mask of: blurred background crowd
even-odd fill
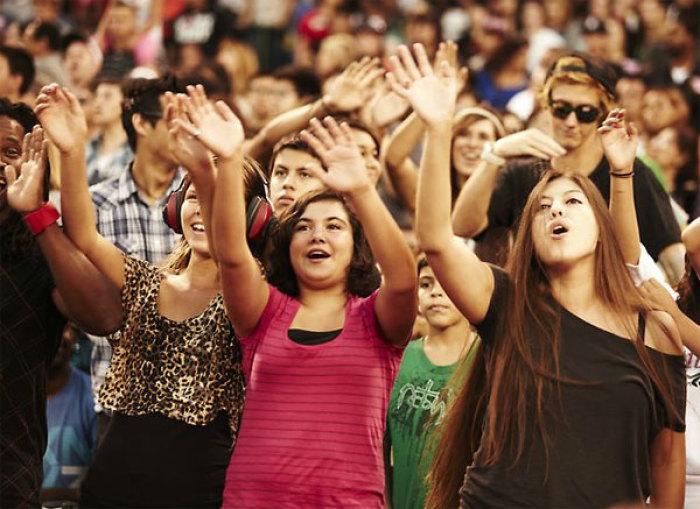
[[[618,72],[619,102],[643,131],[641,154],[686,215],[697,216],[697,132],[700,89],[700,54],[698,50],[699,4],[693,0],[528,0],[454,1],[394,0],[379,2],[364,0],[132,0],[103,1],[97,0],[4,0],[1,11],[0,95],[32,104],[40,87],[54,81],[71,89],[88,108],[88,119],[95,138],[88,153],[91,184],[119,172],[129,158],[125,135],[117,121],[122,97],[118,86],[125,77],[153,77],[171,72],[189,82],[204,82],[209,95],[226,100],[240,114],[251,137],[274,117],[321,96],[348,65],[364,55],[384,59],[401,43],[422,42],[432,56],[441,40],[457,41],[459,62],[470,70],[460,98],[460,107],[483,103],[500,112],[509,133],[538,123],[538,104],[534,97],[551,62],[563,51],[579,50],[612,63]],[[361,118],[381,135],[409,109],[381,112],[382,78],[365,88],[362,106]]]

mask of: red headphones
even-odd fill
[[[246,230],[248,239],[256,239],[266,232],[274,221],[270,221],[274,216],[272,207],[265,197],[254,196],[250,201],[246,209]],[[166,224],[174,231],[179,234],[183,234],[183,229],[181,219],[181,210],[185,195],[190,182],[185,178],[178,189],[171,192],[166,203],[162,210],[163,218]]]

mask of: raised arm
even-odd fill
[[[216,259],[212,231],[212,212],[216,171],[212,152],[198,139],[201,131],[197,126],[219,121],[219,115],[209,103],[202,85],[187,86],[187,95],[181,94],[176,95],[170,92],[165,93],[166,109],[165,117],[168,127],[168,147],[175,157],[178,164],[187,170],[196,191],[204,224],[211,257]]]
[[[122,315],[119,291],[76,247],[63,233],[55,222],[37,234],[36,240],[48,264],[56,287],[52,296],[57,307],[64,315],[80,324],[83,329],[95,334],[105,334],[115,330],[120,326]],[[41,127],[36,126],[31,134],[27,134],[24,142],[22,159],[19,169],[9,165],[6,170],[8,204],[17,212],[25,217],[44,206],[43,193],[43,186],[46,158],[46,144]]]
[[[634,199],[633,170],[638,142],[638,131],[633,124],[625,125],[625,111],[620,109],[614,109],[608,115],[602,126],[598,129],[606,158],[610,164],[610,210],[618,241],[620,245],[625,262],[634,265],[639,264],[640,254],[640,238]]]
[[[281,114],[270,121],[253,139],[246,142],[244,146],[244,153],[250,157],[257,158],[271,148],[284,137],[300,130],[307,126],[311,118],[319,117],[325,113],[349,113],[358,109],[363,106],[365,98],[365,89],[376,79],[381,76],[382,70],[378,66],[378,60],[365,57],[360,61],[351,63],[336,80],[326,95],[314,102]]]
[[[69,237],[100,271],[121,289],[124,284],[124,259],[120,250],[99,234],[96,225],[93,205],[88,187],[85,165],[85,145],[87,134],[86,122],[83,110],[75,96],[65,88],[53,84],[42,88],[37,100],[36,113],[49,137],[60,151],[61,171],[61,201],[65,231]]]
[[[179,121],[180,126],[194,136],[217,157],[217,169],[211,211],[211,226],[206,224],[206,218],[204,213],[205,229],[211,230],[210,247],[216,254],[227,312],[236,331],[242,337],[249,335],[257,326],[268,299],[269,290],[258,263],[248,248],[246,232],[246,214],[242,146],[244,134],[241,122],[222,100],[213,105],[207,100],[202,88],[194,93],[190,92],[189,101],[191,108],[189,115],[191,122]]]
[[[471,323],[477,324],[484,320],[494,288],[494,277],[489,267],[478,259],[465,245],[454,238],[450,221],[450,180],[449,175],[451,134],[457,91],[450,66],[444,65],[434,74],[422,45],[418,44],[414,46],[416,56],[415,62],[406,46],[399,47],[399,57],[392,57],[392,72],[388,77],[397,93],[408,99],[414,110],[426,125],[426,141],[422,159],[419,180],[416,219],[416,228],[420,247],[424,251],[438,279],[450,298]]]
[[[475,236],[485,230],[488,226],[488,212],[492,195],[496,186],[498,174],[508,158],[524,156],[532,156],[548,160],[566,153],[565,149],[550,137],[537,129],[533,128],[506,136],[496,141],[493,146],[487,149],[483,156],[483,161],[474,173],[467,181],[460,191],[452,217],[455,233],[461,237],[469,238]]]
[[[403,235],[391,216],[368,177],[364,161],[347,124],[338,125],[332,117],[326,117],[324,124],[313,118],[309,131],[302,131],[301,136],[315,151],[327,169],[315,164],[306,167],[329,188],[343,194],[359,219],[373,254],[382,271],[383,279],[376,302],[375,312],[381,329],[388,341],[395,344],[404,344],[409,339],[416,313],[417,279],[413,255]]]

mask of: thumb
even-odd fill
[[[328,173],[319,163],[315,162],[311,162],[306,164],[304,168],[313,176],[319,179],[325,185],[327,185]]]
[[[17,171],[14,166],[10,165],[8,165],[5,169],[6,184],[7,188],[11,187],[17,179],[18,177]]]

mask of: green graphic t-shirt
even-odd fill
[[[418,339],[410,343],[406,349],[390,400],[387,419],[387,435],[392,447],[393,469],[391,484],[392,509],[423,509],[426,492],[425,477],[429,470],[432,459],[432,452],[425,451],[430,435],[444,417],[447,404],[455,392],[452,388],[443,390],[454,370],[462,361],[446,366],[435,366],[424,353],[424,339]],[[464,367],[464,374],[468,369],[474,348],[470,348]]]

